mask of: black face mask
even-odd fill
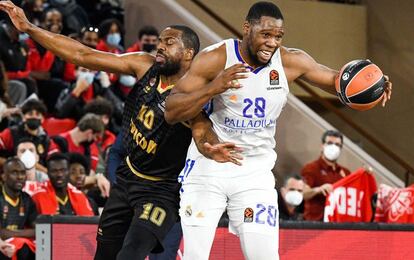
[[[148,52],[148,53],[154,50],[155,48],[156,50],[156,45],[154,44],[143,44],[142,49],[143,47],[143,51]]]
[[[29,118],[31,119],[27,119],[25,123],[27,127],[31,130],[35,130],[38,129],[41,124],[41,120],[39,119],[33,118]]]

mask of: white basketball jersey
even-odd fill
[[[231,177],[238,175],[250,174],[258,170],[270,171],[273,167],[276,160],[275,139],[276,121],[286,103],[289,90],[281,59],[279,48],[272,57],[268,65],[256,69],[248,73],[248,78],[239,80],[242,87],[238,89],[230,89],[223,93],[214,97],[206,109],[213,124],[214,129],[221,141],[233,142],[243,149],[243,166],[238,166],[231,163],[218,163],[203,156],[199,153],[193,141],[189,149],[187,164],[191,163],[194,173],[198,175],[211,175],[217,173],[222,177]],[[217,45],[225,44],[227,57],[225,69],[235,64],[244,62],[239,51],[239,40],[229,39]],[[190,165],[186,165],[187,170],[188,172]]]

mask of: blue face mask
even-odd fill
[[[94,79],[95,73],[86,71],[79,71],[78,74],[78,79],[82,79],[81,78],[86,80],[88,84],[92,84],[92,83]]]
[[[121,84],[127,87],[132,87],[136,82],[136,78],[132,76],[128,75],[121,75],[121,76],[119,80]]]
[[[20,42],[24,42],[31,37],[26,33],[20,33],[19,36],[19,40]]]
[[[113,34],[108,34],[106,40],[107,43],[112,46],[118,46],[121,40],[121,35],[118,33],[111,33]]]

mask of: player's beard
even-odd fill
[[[180,61],[176,61],[168,59],[164,64],[159,64],[160,71],[159,69],[160,74],[168,77],[169,76],[177,74],[180,70],[181,69],[181,65]]]

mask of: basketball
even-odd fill
[[[335,85],[338,97],[342,103],[356,110],[364,111],[372,108],[383,99],[385,88],[385,79],[383,74],[379,67],[370,61],[368,60],[355,60],[346,64],[340,71],[338,76],[335,81]]]

